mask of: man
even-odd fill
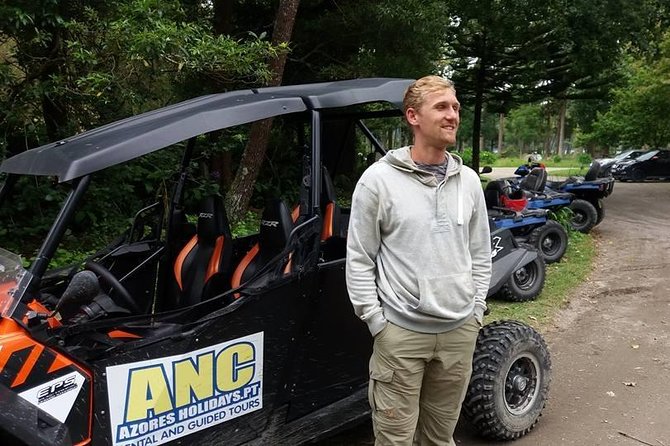
[[[356,314],[367,324],[374,339],[374,348],[370,363],[370,380],[369,391],[376,445],[409,445],[415,442],[422,445],[454,445],[453,435],[472,369],[472,358],[478,332],[482,322],[491,271],[490,235],[484,198],[478,174],[463,164],[460,158],[447,152],[446,148],[454,144],[459,123],[459,105],[452,82],[436,76],[427,76],[416,81],[408,88],[403,101],[405,117],[413,132],[413,145],[393,150],[366,170],[359,181],[353,195],[348,236],[346,273],[349,293]]]

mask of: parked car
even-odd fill
[[[636,158],[615,163],[611,170],[613,178],[623,181],[643,181],[646,179],[670,179],[670,150],[652,150]]]
[[[612,167],[616,163],[629,160],[633,160],[647,152],[646,150],[627,150],[617,155],[612,158],[607,158],[595,159],[600,165],[600,170],[597,177],[603,177],[610,176]]]

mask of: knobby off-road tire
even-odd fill
[[[605,216],[605,212],[604,203],[602,199],[598,198],[595,206],[597,213],[597,219],[595,224],[596,226],[600,224],[603,220]]]
[[[574,199],[569,207],[573,212],[573,216],[571,220],[571,225],[573,229],[583,233],[589,233],[591,229],[595,226],[598,218],[598,212],[594,205],[587,201],[582,199]]]
[[[495,295],[496,298],[508,301],[519,302],[535,300],[542,290],[545,282],[546,270],[546,266],[541,254],[538,251],[538,256],[531,262],[515,271],[510,278]],[[537,250],[534,246],[524,243],[519,246],[529,250]]]
[[[542,256],[546,263],[554,263],[560,261],[567,249],[568,245],[568,234],[564,227],[559,223],[553,220],[548,220],[545,224],[532,230],[528,238],[527,243],[535,247]]]
[[[551,361],[549,352],[541,335],[529,326],[516,321],[498,321],[484,326],[479,334],[473,360],[473,370],[468,390],[463,405],[463,414],[480,435],[486,438],[498,440],[515,440],[528,433],[536,424],[545,406],[548,395],[551,378]]]

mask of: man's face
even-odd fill
[[[415,137],[416,140],[437,148],[444,148],[455,144],[457,131],[460,121],[460,104],[457,99],[454,91],[450,89],[440,90],[427,94],[423,103],[418,109],[409,108],[406,113],[407,120],[414,129]]]

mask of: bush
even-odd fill
[[[583,152],[577,156],[577,160],[580,166],[580,167],[584,167],[588,165],[592,162],[592,157],[587,152]]]
[[[498,157],[495,153],[488,151],[480,151],[480,166],[487,165],[492,165],[497,161]],[[468,148],[457,154],[462,158],[465,165],[472,166],[472,148]]]
[[[472,166],[472,148],[468,148],[464,150],[458,155],[462,158],[464,164],[470,166]]]
[[[557,164],[561,162],[562,161],[562,157],[559,155],[555,155],[553,158],[553,162]]]
[[[495,163],[497,161],[498,157],[499,156],[494,153],[489,151],[482,151],[480,154],[480,164],[483,165],[491,165]]]

